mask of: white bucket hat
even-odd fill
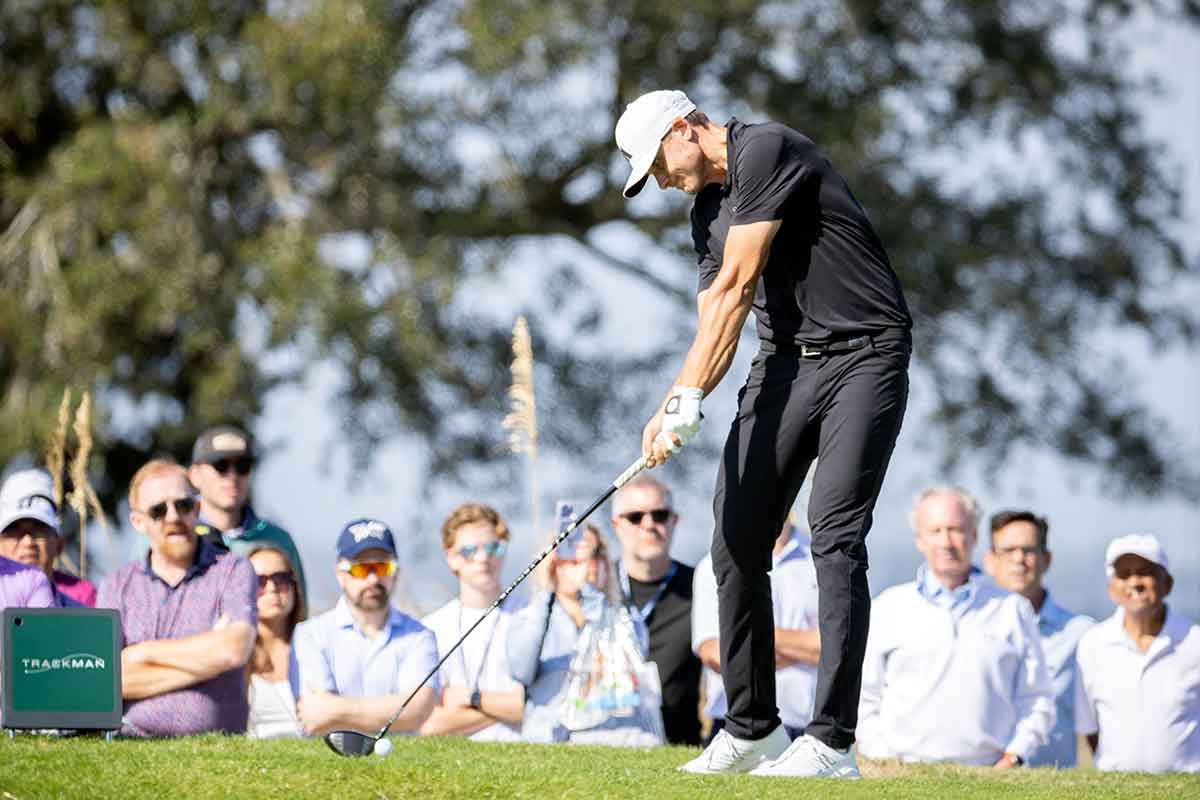
[[[615,132],[617,146],[631,163],[631,172],[622,194],[628,199],[640,192],[644,185],[648,172],[656,158],[659,146],[676,119],[686,116],[696,109],[696,105],[680,90],[659,90],[644,94],[629,104],[617,122]]]

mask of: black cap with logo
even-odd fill
[[[207,429],[198,437],[193,447],[192,464],[211,463],[228,458],[244,458],[252,460],[256,458],[253,440],[244,430],[232,425],[222,425]]]

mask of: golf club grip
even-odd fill
[[[415,688],[377,734],[376,739],[382,738],[396,721],[416,694],[421,690],[465,640],[534,570],[545,558],[601,505],[605,502],[618,490],[645,468],[646,460],[644,456],[639,458],[617,477],[605,491],[547,546],[536,558],[499,596],[475,622],[462,634],[458,640],[439,660],[435,666]]]

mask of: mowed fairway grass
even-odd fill
[[[867,780],[850,782],[683,775],[673,769],[697,751],[681,748],[631,750],[590,747],[480,744],[454,739],[397,739],[394,753],[388,758],[345,759],[334,755],[320,740],[252,741],[231,737],[206,737],[169,741],[104,741],[90,738],[56,739],[28,736],[0,737],[0,798],[165,798],[256,797],[284,800],[309,798],[550,798],[554,800],[613,798],[701,800],[705,798],[821,798],[1057,798],[1079,800],[1094,798],[1200,798],[1200,778],[1186,776],[1112,775],[1083,769],[1061,772],[1021,770],[1004,773],[948,766],[905,766],[883,762],[862,764]]]

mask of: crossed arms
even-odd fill
[[[142,699],[182,689],[210,679],[230,670],[245,666],[253,647],[256,632],[248,622],[240,621],[231,623],[222,615],[211,631],[175,639],[148,640],[127,646],[122,650],[122,694],[125,699]]]

